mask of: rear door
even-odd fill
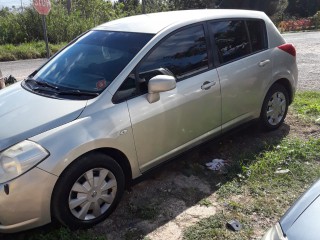
[[[131,97],[127,101],[129,111],[131,119],[136,149],[141,170],[144,171],[173,156],[179,153],[187,147],[190,147],[209,136],[220,133],[221,127],[221,98],[219,80],[217,72],[209,58],[208,45],[210,41],[206,38],[205,31],[205,25],[200,24],[187,27],[170,34],[167,38],[163,40],[145,57],[136,69],[128,78],[115,96],[124,96],[123,94],[130,93]],[[147,100],[147,84],[150,79],[158,74],[173,75],[177,80],[177,84],[176,89],[166,92],[160,93],[160,101],[150,104]]]
[[[220,78],[222,101],[222,126],[223,130],[227,130],[233,126],[249,120],[255,118],[259,117],[260,111],[264,97],[266,88],[272,78],[272,72],[271,53],[268,47],[265,22],[261,20],[249,19],[245,20],[241,19],[226,20],[214,21],[209,23],[210,34],[213,44],[216,48],[217,70]]]

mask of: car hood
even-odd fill
[[[319,239],[318,235],[320,210],[319,206],[320,204],[320,180],[319,180],[311,186],[294,204],[286,213],[281,219],[280,222],[281,227],[284,233],[288,238],[289,240],[302,239]]]
[[[17,83],[12,86],[1,90],[0,94],[0,151],[1,151],[21,141],[29,138],[74,120],[79,117],[86,105],[87,101],[64,100],[45,97],[32,93],[22,88],[20,83]]]

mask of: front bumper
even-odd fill
[[[33,168],[33,169],[21,176],[7,183],[9,192],[5,193],[5,184],[0,184],[0,232],[5,233],[10,233],[25,230],[47,224],[47,223],[51,222],[51,210],[50,212],[51,197],[54,186],[57,180],[57,177],[38,168]]]

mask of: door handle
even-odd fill
[[[201,87],[202,90],[208,90],[212,87],[216,85],[216,82],[212,81],[206,81],[206,83],[205,81]]]
[[[263,60],[265,61],[261,61],[259,64],[260,67],[263,67],[270,63],[270,60]]]

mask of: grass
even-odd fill
[[[298,92],[296,95],[295,102],[294,100],[293,106],[292,104],[294,110],[299,114],[297,115],[305,119],[313,121],[317,121],[320,117],[320,92],[318,91],[306,91],[304,92]]]
[[[311,139],[307,141],[303,141],[298,139],[284,139],[279,145],[256,156],[253,161],[243,158],[242,165],[243,172],[239,173],[239,177],[223,185],[217,192],[218,198],[222,207],[220,213],[203,220],[186,230],[183,238],[192,240],[203,239],[251,239],[255,237],[255,230],[258,228],[266,229],[272,225],[307,187],[319,177],[320,173],[320,139]],[[233,219],[238,219],[243,225],[243,230],[239,232],[233,232],[226,229],[225,223]],[[289,169],[290,173],[280,174],[275,172],[280,169]],[[247,166],[245,162],[251,162]]]
[[[41,41],[37,42],[24,43],[19,45],[14,45],[10,44],[0,45],[0,61],[10,61],[26,59],[31,59],[42,58],[46,57],[46,51],[45,42]],[[62,43],[54,45],[49,43],[49,47],[51,55],[53,54],[66,45],[66,43]]]
[[[188,240],[225,239],[252,239],[259,238],[267,228],[271,227],[284,213],[284,212],[320,175],[320,139],[309,138],[308,140],[286,137],[275,145],[270,144],[265,150],[257,154],[245,154],[239,155],[239,160],[233,168],[235,172],[230,172],[236,177],[225,183],[217,192],[218,200],[220,203],[220,211],[215,215],[203,220],[187,229],[184,233],[184,239]],[[311,122],[316,122],[320,117],[320,92],[309,92],[298,92],[294,103],[292,109],[299,117],[302,121]],[[235,232],[231,231],[226,228],[226,223],[234,218],[242,222],[243,228],[240,232]],[[281,174],[281,170],[287,170]]]

